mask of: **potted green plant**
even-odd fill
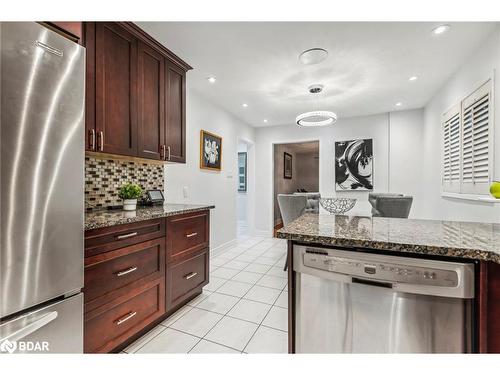
[[[143,192],[142,188],[138,184],[132,183],[128,183],[123,185],[120,189],[118,196],[123,200],[123,209],[127,211],[131,211],[136,210],[137,199],[141,197]]]

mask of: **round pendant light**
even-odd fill
[[[296,125],[303,127],[318,127],[330,125],[334,124],[337,120],[337,114],[331,111],[321,110],[315,110],[299,114],[296,118]],[[308,89],[309,93],[315,95],[319,95],[323,89],[323,85],[317,84],[311,85]]]
[[[337,116],[334,112],[328,111],[312,111],[310,112],[302,113],[296,117],[296,121],[297,125],[304,127],[317,127],[330,125],[334,124],[337,120]]]

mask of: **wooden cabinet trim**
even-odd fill
[[[76,43],[82,44],[83,34],[84,33],[83,28],[83,22],[79,22],[75,21],[71,22],[55,21],[44,21],[39,23],[55,32],[72,41]]]
[[[118,22],[121,26],[125,28],[130,32],[134,34],[141,40],[149,45],[153,48],[160,51],[164,56],[178,67],[184,71],[192,70],[193,68],[178,56],[171,51],[166,47],[151,36],[134,23],[132,22]]]

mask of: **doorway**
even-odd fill
[[[240,238],[251,235],[253,232],[252,226],[253,202],[253,180],[253,143],[242,139],[238,139],[237,146],[237,171],[236,175],[237,187],[237,199],[236,203],[237,215],[237,237]]]
[[[277,199],[278,194],[311,193],[319,193],[319,141],[310,141],[306,142],[279,144],[274,144],[273,154],[274,166],[273,187],[274,185],[273,196],[274,212],[273,217],[274,233],[283,226],[283,222]]]

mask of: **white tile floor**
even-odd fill
[[[245,236],[238,239],[237,244],[222,253],[211,255],[210,282],[204,289],[203,293],[164,321],[158,326],[125,349],[125,353],[287,353],[287,309],[288,301],[287,274],[283,270],[286,254],[286,241],[273,238],[253,237]]]

